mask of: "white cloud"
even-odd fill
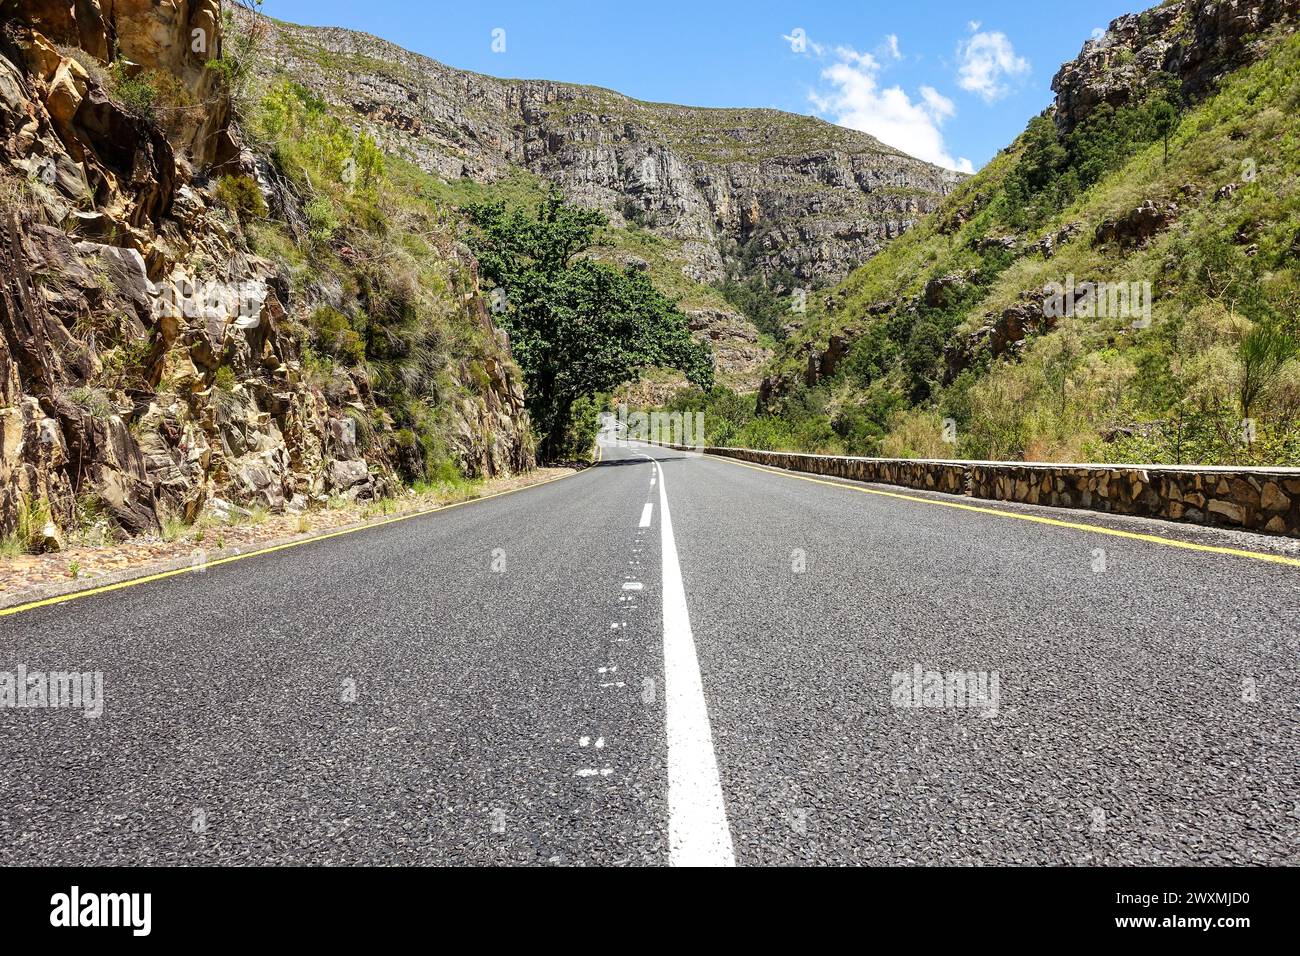
[[[1030,71],[1030,62],[1016,53],[1011,42],[1002,32],[978,32],[979,24],[972,22],[972,37],[958,44],[959,69],[957,82],[962,89],[978,94],[987,102],[991,103],[1007,95],[1011,91],[1005,79],[1022,76]]]
[[[923,103],[933,117],[939,120],[950,118],[956,113],[955,105],[952,100],[942,95],[932,87],[923,85],[920,89]]]
[[[879,62],[872,53],[860,53],[850,47],[842,45],[835,48],[835,54],[839,59],[864,70],[874,73],[879,71],[880,67]]]
[[[839,124],[868,133],[884,143],[924,160],[965,172],[974,172],[973,164],[966,158],[955,158],[947,151],[940,126],[957,111],[952,101],[930,86],[921,86],[919,100],[914,101],[900,86],[881,88],[877,78],[882,67],[873,55],[842,46],[835,49],[836,62],[822,71],[822,78],[830,84],[830,90],[812,93],[810,97],[817,110]]]
[[[894,60],[902,60],[902,55],[897,35],[890,34],[886,36],[881,48],[882,55]]]

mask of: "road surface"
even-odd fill
[[[566,479],[426,516],[0,618],[0,671],[102,671],[104,713],[88,720],[78,709],[0,708],[0,864],[139,864],[296,863],[620,865],[665,864],[1300,863],[1300,726],[1297,722],[1299,567],[1016,518],[1026,514],[1204,542],[1206,533],[1163,524],[1000,505],[969,512],[943,496],[806,478],[660,448],[616,446],[605,433],[600,465]],[[957,671],[984,697],[959,693]]]

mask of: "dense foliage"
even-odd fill
[[[1137,149],[1158,140],[1164,143],[1167,157],[1168,139],[1175,129],[1184,106],[1177,78],[1162,72],[1151,81],[1142,100],[1116,108],[1102,102],[1083,124],[1061,137],[1052,118],[1045,114],[1032,119],[1023,135],[1018,161],[1005,181],[1000,199],[999,217],[1010,227],[1022,229],[1040,226],[1113,171],[1121,167]]]
[[[510,333],[516,360],[526,376],[528,409],[540,438],[539,450],[544,458],[556,459],[572,453],[565,440],[576,403],[619,386],[649,367],[673,368],[685,373],[690,381],[706,389],[712,385],[713,359],[708,347],[691,338],[685,315],[653,285],[646,275],[634,269],[619,270],[579,255],[592,245],[598,228],[606,224],[603,214],[569,205],[553,194],[530,211],[498,201],[472,205],[468,211],[475,227],[472,242],[486,279],[505,293],[499,301],[497,321]]]

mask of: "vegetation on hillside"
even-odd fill
[[[359,444],[386,443],[408,481],[459,476],[448,449],[449,411],[483,377],[491,346],[485,329],[468,319],[463,303],[470,275],[456,253],[455,210],[434,197],[433,177],[384,156],[370,137],[354,132],[333,116],[326,104],[301,87],[281,81],[264,92],[244,122],[248,133],[269,155],[303,201],[304,231],[243,205],[247,184],[221,182],[217,189],[243,222],[253,250],[274,260],[314,304],[294,319],[294,331],[304,346],[304,366],[326,391],[340,386],[339,372],[351,372],[366,382],[375,400],[372,412],[354,412]],[[463,384],[449,371],[459,366],[470,370]]]
[[[808,322],[784,347],[774,370],[783,388],[761,416],[723,392],[682,394],[675,406],[705,409],[710,442],[867,455],[1053,460],[1300,465],[1300,275],[1300,172],[1294,163],[1300,147],[1300,36],[1273,37],[1269,56],[1227,78],[1216,93],[1197,105],[1180,102],[1171,79],[1160,75],[1131,106],[1101,109],[1065,137],[1048,116],[1036,117],[1015,144],[955,191],[945,205],[826,295],[810,298]],[[995,356],[988,333],[1005,310],[1037,302],[1048,283],[1065,283],[1071,275],[1079,281],[1152,283],[1152,323],[1142,328],[1127,317],[1065,317]],[[1170,211],[1170,221],[1143,242],[1102,241],[1097,226],[1122,218],[1147,200]],[[833,334],[853,343],[833,375],[806,384],[807,357],[825,348]],[[960,275],[951,295],[927,307],[920,294],[930,279]],[[1056,239],[1050,258],[1038,243],[1046,236]]]

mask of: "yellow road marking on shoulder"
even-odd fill
[[[962,503],[945,501],[886,491],[814,477],[771,466],[764,466],[728,457],[709,454],[707,457],[768,473],[873,495],[1019,520],[1051,526],[1141,541],[1189,550],[1240,557],[1300,568],[1300,559],[1277,555],[1218,546],[1206,545],[1098,526]]]
[[[582,473],[574,472],[528,485],[383,520],[327,533],[210,561],[203,564],[203,570],[251,558],[423,517],[452,509],[543,486]],[[0,610],[0,618],[114,591],[198,572],[194,567],[185,567],[52,597]]]

